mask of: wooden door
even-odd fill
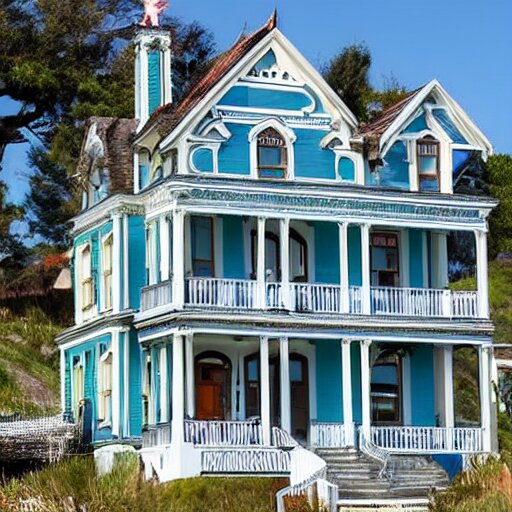
[[[203,361],[200,360],[196,362],[196,418],[200,420],[228,420],[230,404],[230,389],[231,367],[224,361],[219,359],[218,361],[212,362],[215,359],[209,358]]]
[[[309,391],[308,368],[308,362],[306,357],[296,354],[290,354],[290,370],[291,414],[291,429],[294,436],[305,439],[307,435],[309,423]]]

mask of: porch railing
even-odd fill
[[[258,299],[258,282],[254,280],[193,277],[186,279],[185,294],[185,302],[188,306],[229,308],[250,310],[260,308],[260,304],[269,309],[281,309],[288,306],[292,311],[301,313],[338,314],[343,311],[343,303],[342,288],[337,284],[291,283],[286,290],[280,282],[267,282],[262,290],[265,296],[260,303]],[[478,309],[478,291],[454,291],[439,289],[389,287],[370,287],[370,310],[372,314],[381,315],[435,318],[477,318],[479,314]],[[141,311],[145,311],[168,304],[173,304],[173,289],[171,280],[143,288],[141,295]],[[348,314],[363,314],[363,288],[359,286],[350,286],[348,290]]]
[[[404,452],[441,453],[445,452],[478,453],[483,451],[483,430],[480,428],[452,428],[430,427],[415,427],[403,426],[401,427],[372,427],[371,432],[371,439],[373,443],[381,448],[394,452]]]
[[[223,279],[211,278],[187,278],[186,295],[186,304],[193,306],[205,306],[244,309],[252,309],[256,307],[257,282],[252,280]]]
[[[478,316],[478,292],[474,291],[452,291],[452,316],[456,318],[473,318]]]
[[[335,285],[325,284],[291,283],[291,299],[292,309],[298,312],[335,313],[341,311],[341,298],[340,287]]]
[[[370,292],[371,300],[371,309],[374,314],[391,315],[431,317],[437,317],[450,316],[450,290],[445,290],[414,288],[384,287],[372,287]]]
[[[169,280],[161,283],[149,286],[143,288],[141,292],[141,311],[146,311],[168,304],[172,304],[173,297],[172,296],[172,281]]]
[[[142,433],[142,444],[143,448],[148,448],[163,445],[167,445],[171,443],[172,432],[170,423],[153,426],[147,427]]]
[[[262,435],[261,426],[258,422],[242,421],[211,421],[185,420],[185,442],[206,446],[239,446],[262,445]]]
[[[350,424],[323,422],[311,422],[310,429],[311,445],[320,448],[339,448],[343,447],[354,446],[354,424]]]

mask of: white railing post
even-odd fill
[[[193,418],[195,415],[195,391],[194,358],[194,350],[193,346],[194,338],[193,333],[188,333],[185,338],[186,342],[185,350],[186,370],[186,410],[189,418]]]
[[[262,432],[263,444],[267,446],[271,444],[270,406],[270,392],[269,369],[269,342],[268,337],[262,336],[260,339],[260,377],[261,395],[260,412],[262,427]]]
[[[266,309],[266,290],[265,267],[265,247],[266,243],[265,232],[266,219],[258,216],[257,223],[257,295],[257,307],[260,309]]]
[[[361,236],[361,247],[362,285],[362,314],[369,315],[371,312],[371,305],[370,288],[371,284],[370,267],[370,227],[367,223],[360,226]]]
[[[372,341],[368,339],[360,341],[361,355],[361,378],[362,400],[362,431],[365,438],[370,440],[371,426],[371,397],[370,378],[371,374],[369,353]]]
[[[280,355],[280,395],[281,401],[280,405],[281,409],[281,429],[291,434],[291,394],[290,385],[289,362],[289,342],[288,338],[280,338]]]
[[[345,446],[354,446],[355,441],[352,436],[353,432],[352,424],[353,420],[352,391],[351,353],[351,339],[343,339],[341,343],[342,353],[342,386],[343,408],[343,420],[345,431]]]
[[[349,276],[348,253],[348,223],[344,222],[339,222],[339,241],[340,263],[340,313],[346,314],[350,312],[349,293]]]
[[[281,269],[281,290],[283,307],[288,310],[291,310],[290,277],[290,238],[289,234],[290,226],[290,219],[286,218],[280,220],[280,225]]]
[[[173,215],[173,220],[172,224],[173,228],[173,235],[172,246],[173,252],[173,300],[174,306],[179,309],[183,308],[185,297],[184,260],[185,244],[184,235],[185,213],[183,210],[174,210]]]
[[[490,371],[490,353],[492,349],[490,346],[481,346],[479,352],[480,396],[481,418],[481,425],[483,433],[483,452],[490,452],[492,444],[491,439],[491,422]]]
[[[487,233],[483,231],[475,231],[476,248],[477,258],[477,279],[478,301],[478,313],[480,318],[489,318],[489,304],[488,281],[488,265],[487,242]]]

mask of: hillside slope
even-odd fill
[[[52,323],[46,316],[36,309],[30,310],[25,317],[15,317],[6,309],[0,309],[0,415],[9,415],[15,413],[33,414],[58,411],[59,407],[59,373],[58,368],[59,362],[58,353],[54,341],[54,336],[63,328]]]

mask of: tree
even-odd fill
[[[340,97],[360,122],[367,122],[384,110],[407,96],[408,92],[404,86],[400,84],[395,76],[384,77],[384,90],[377,90],[371,85],[369,77],[372,61],[370,50],[363,44],[355,44],[346,47],[332,59],[324,71],[324,77],[329,84]]]
[[[504,154],[497,154],[489,157],[486,167],[486,180],[489,185],[490,195],[500,201],[499,205],[491,214],[489,221],[490,232],[489,243],[489,251],[492,258],[503,252],[512,253],[512,156]]]
[[[368,115],[367,109],[372,91],[369,81],[369,72],[372,61],[371,55],[368,47],[362,44],[354,44],[343,49],[339,54],[332,58],[324,73],[324,77],[329,84],[359,120],[363,121],[367,119]]]
[[[73,193],[73,179],[62,165],[55,164],[51,159],[48,153],[39,148],[31,151],[30,160],[34,172],[29,179],[30,191],[26,198],[25,204],[32,217],[29,221],[29,228],[32,235],[38,235],[61,250],[65,249],[69,243],[69,220],[78,208]]]
[[[18,206],[7,202],[6,199],[8,189],[6,185],[0,182],[0,258],[0,262],[7,256],[21,253],[23,247],[19,236],[12,233],[12,228],[13,222],[22,218],[24,210]]]

